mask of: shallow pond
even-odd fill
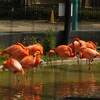
[[[62,100],[67,97],[68,98],[73,98],[77,97],[84,98],[100,98],[100,65],[99,61],[98,63],[91,64],[91,68],[90,71],[87,71],[87,68],[85,64],[81,64],[80,67],[80,68],[75,64],[61,65],[63,64],[55,65],[48,65],[43,68],[40,68],[40,67],[34,70],[33,69],[28,71],[28,75],[27,84],[24,76],[23,78],[19,72],[17,75],[19,81],[17,81],[15,85],[14,80],[14,75],[8,71],[4,71],[6,70],[0,72],[0,100]]]

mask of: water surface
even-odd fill
[[[0,72],[0,100],[64,100],[62,99],[66,97],[70,97],[91,98],[100,98],[100,67],[100,63],[94,63],[96,64],[91,64],[91,68],[90,71],[87,71],[87,68],[85,64],[80,65],[80,69],[76,64],[64,65],[55,65],[51,66],[51,65],[46,66],[43,68],[38,68],[34,70],[33,69],[28,71],[28,77],[27,86],[24,76],[23,78],[19,72],[17,75],[17,76],[19,80],[15,85],[14,82],[14,75],[10,72],[5,70]]]

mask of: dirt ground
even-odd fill
[[[5,20],[0,20],[0,32],[11,32],[16,31],[14,32],[18,31],[16,32],[21,31],[44,31],[50,29],[48,28],[52,28],[53,31],[59,31],[64,30],[64,22],[59,22],[51,23],[48,21],[41,20],[33,21],[24,20],[22,21],[14,21],[10,20],[12,21],[8,20],[4,21]],[[81,22],[83,23],[78,23],[78,30],[100,30],[100,23],[88,23],[90,22],[85,23]],[[71,27],[72,29],[72,25],[71,23]]]

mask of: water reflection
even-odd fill
[[[3,76],[1,77],[0,78],[0,100],[61,100],[65,97],[86,97],[93,98],[91,97],[100,98],[100,88],[99,77],[99,73],[95,73],[91,71],[92,72],[83,72],[83,68],[82,71],[76,70],[75,65],[71,66],[73,70],[68,70],[67,67],[66,65],[65,68],[62,66],[49,66],[42,69],[41,68],[34,71],[35,70],[30,70],[29,75],[29,80],[28,80],[29,85],[27,85],[25,84],[25,80],[22,78],[20,74],[19,73],[20,82],[18,83],[14,86],[13,83],[13,77],[12,73],[9,73],[9,71],[5,72],[0,72],[0,76]],[[99,69],[99,66],[98,67]]]
[[[74,74],[74,78],[72,78],[73,82],[71,81],[72,82],[68,81],[65,81],[65,79],[63,75],[62,75],[64,72],[63,73],[64,69],[60,74],[61,74],[61,80],[62,80],[61,83],[58,84],[54,83],[56,84],[55,87],[56,87],[55,90],[51,90],[51,91],[55,91],[55,94],[53,94],[57,97],[55,98],[71,97],[93,97],[95,95],[96,89],[96,77],[95,79],[93,72],[92,74],[90,73],[88,77],[87,75],[87,80],[85,76],[85,78],[82,78],[81,72],[76,73]],[[68,80],[68,78],[70,74],[69,75],[67,71],[67,75],[66,79]],[[56,77],[57,79],[57,76]]]
[[[27,86],[25,85],[21,85],[14,87],[8,86],[10,87],[4,87],[0,86],[0,90],[2,90],[2,93],[1,91],[0,95],[2,99],[3,100],[41,100],[41,97],[40,97],[42,93],[42,87],[43,83],[41,82],[39,83],[38,83],[34,85]]]
[[[72,83],[66,82],[68,83],[63,83],[56,85],[55,91],[55,95],[57,98],[72,97],[93,97],[95,95],[96,89],[96,80],[93,73],[89,76],[91,77],[87,77],[88,81],[82,80],[82,79],[76,82],[70,82]],[[51,91],[53,91],[52,89]]]
[[[50,87],[49,85],[49,93],[47,94],[55,96],[54,97],[54,99],[52,100],[61,100],[65,97],[76,97],[80,98],[78,97],[93,98],[100,98],[100,93],[99,95],[100,89],[99,87],[98,89],[99,83],[97,83],[95,75],[98,73],[93,74],[95,73],[87,72],[82,72],[82,68],[79,72],[79,69],[78,71],[74,70],[76,71],[69,71],[66,69],[62,69],[58,70],[60,69],[56,67],[55,66],[52,72],[54,82],[53,86]]]

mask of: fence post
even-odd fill
[[[70,0],[65,0],[65,21],[64,32],[63,36],[64,36],[62,40],[63,40],[64,44],[68,44],[69,41],[70,29],[71,15],[71,4]]]
[[[77,30],[78,24],[78,0],[73,0],[73,9],[72,22],[72,30]]]

